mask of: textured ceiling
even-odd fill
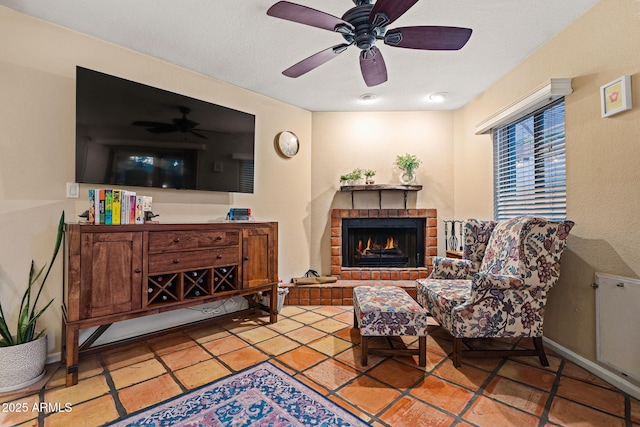
[[[418,25],[437,25],[467,27],[474,29],[470,41],[459,51],[422,51],[391,47],[379,42],[388,70],[388,82],[368,89],[362,78],[358,61],[359,49],[353,46],[331,61],[296,79],[285,77],[281,72],[302,59],[344,41],[339,34],[267,16],[266,11],[276,0],[9,0],[0,0],[0,4],[25,13],[169,62],[311,111],[383,111],[456,109],[462,107],[599,1],[597,0],[421,0],[388,28]],[[297,3],[338,16],[355,5],[349,0],[292,0]],[[445,102],[437,105],[427,98],[437,92],[448,92]],[[364,105],[358,98],[367,93],[378,95],[376,102]]]

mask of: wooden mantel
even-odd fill
[[[363,185],[344,185],[340,187],[340,192],[351,192],[352,208],[354,208],[354,192],[361,191],[377,191],[379,196],[379,205],[382,209],[382,191],[402,191],[404,194],[404,207],[406,210],[408,191],[419,191],[423,189],[422,185],[404,185],[382,184],[365,184]]]

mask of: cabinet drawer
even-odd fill
[[[220,266],[227,266],[239,264],[239,252],[238,246],[215,249],[209,249],[194,251],[186,251],[155,254],[149,255],[149,274],[165,273]]]
[[[208,230],[204,231],[175,231],[149,232],[149,253],[157,253],[191,249],[212,248],[226,246],[238,245],[239,239],[239,233],[236,231],[215,231]]]

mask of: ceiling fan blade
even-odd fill
[[[468,28],[437,26],[417,26],[413,27],[402,27],[388,30],[384,38],[384,43],[390,46],[415,49],[430,50],[459,50],[466,44],[472,34],[472,30]]]
[[[208,139],[207,137],[199,133],[192,130],[188,132],[196,136],[204,139]]]
[[[311,8],[286,1],[279,1],[268,9],[267,15],[295,22],[304,24],[331,31],[336,31],[336,28],[342,28],[346,27],[353,31],[354,27],[350,23],[332,15]]]
[[[419,0],[378,0],[371,11],[369,17],[369,22],[375,27],[384,27],[396,20],[415,4]]]
[[[334,58],[345,50],[350,44],[341,44],[329,48],[319,52],[299,62],[285,70],[282,74],[288,77],[296,78],[312,70]]]
[[[369,49],[361,51],[360,58],[360,66],[363,77],[367,86],[370,87],[378,85],[387,81],[387,69],[382,55],[380,51],[377,47],[374,46]]]
[[[176,132],[179,130],[172,126],[167,126],[165,127],[156,127],[148,128],[147,131],[153,133],[157,134],[166,133]]]

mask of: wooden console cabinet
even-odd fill
[[[65,276],[63,292],[62,360],[66,367],[66,386],[77,385],[79,352],[87,349],[112,323],[238,296],[245,296],[264,291],[271,291],[270,322],[277,322],[277,252],[278,223],[241,223],[109,225],[67,224],[65,236]],[[79,330],[100,325],[101,327],[79,347]]]

